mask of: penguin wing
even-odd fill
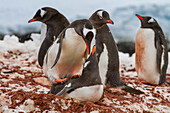
[[[44,58],[49,48],[53,43],[53,41],[51,41],[47,38],[49,37],[53,37],[51,35],[47,35],[47,36],[44,40],[39,50],[38,57],[38,62],[41,67],[43,66]]]
[[[161,62],[164,62],[161,60],[165,60],[163,59],[162,59],[164,52],[163,54],[164,49],[163,51],[164,48],[162,47],[164,47],[160,36],[162,35],[159,35],[155,37],[155,44],[157,51],[157,58],[156,56],[157,60],[156,58],[157,62],[157,65],[159,73],[162,74],[162,69]]]
[[[62,31],[58,37],[60,39],[56,42],[59,43],[60,43],[59,46],[57,56],[53,65],[51,68],[52,69],[57,63],[60,57],[62,46],[62,42],[65,35],[65,29],[63,32]]]

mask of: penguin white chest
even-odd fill
[[[77,34],[74,29],[70,28],[71,29],[67,30],[66,34],[65,39],[63,39],[62,49],[61,56],[59,63],[59,64],[61,63],[62,64],[66,64],[64,63],[70,64],[70,66],[82,65],[85,61],[85,57],[84,57],[86,49],[86,45],[85,42],[82,37]]]
[[[85,57],[84,57],[86,50],[86,46],[85,42],[81,36],[79,36],[73,28],[68,28],[65,33],[65,36],[63,40],[61,52],[59,59],[57,63],[50,72],[49,75],[56,79],[61,78],[67,76],[71,76],[75,74],[81,74],[83,69],[83,64],[85,61]],[[57,51],[59,46],[58,46],[56,42],[55,43],[52,47],[49,52],[49,59],[50,59],[48,63],[49,67],[50,68],[54,63],[54,61],[57,55],[58,51]]]
[[[153,84],[157,84],[159,83],[160,75],[158,71],[156,59],[157,53],[157,51],[155,47],[155,34],[153,30],[151,29],[141,28],[138,32],[136,38],[135,48],[136,56],[136,69],[138,76],[140,80],[143,80],[149,83]]]
[[[88,86],[80,88],[79,88],[68,94],[68,93],[63,96],[68,97],[76,98],[80,101],[87,101],[96,102],[101,99],[101,98],[103,94],[103,85],[95,85],[93,86]]]
[[[106,76],[108,69],[108,59],[109,61],[108,57],[108,53],[106,45],[104,43],[104,48],[102,53],[101,54],[100,58],[99,59],[99,71],[102,82],[102,84],[105,84],[106,82]]]

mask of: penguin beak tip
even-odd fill
[[[111,20],[106,20],[108,23],[113,24],[115,23]]]
[[[30,20],[27,22],[30,23],[35,21],[38,20],[34,18]]]
[[[141,20],[143,20],[143,17],[137,14],[135,15]]]

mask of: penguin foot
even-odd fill
[[[123,90],[130,93],[137,94],[143,94],[145,93],[141,91],[136,89],[129,86],[125,86],[121,88]]]
[[[66,82],[67,80],[67,78],[63,78],[65,79],[55,79],[54,83],[57,85],[58,84],[62,84]]]
[[[145,81],[141,81],[141,83],[145,84],[149,84],[149,83]]]
[[[74,74],[76,75],[72,75],[71,78],[71,79],[75,79],[80,77],[82,75],[80,74]]]
[[[158,85],[156,84],[152,84],[148,82],[144,81],[142,81],[140,82],[147,85],[156,86]]]

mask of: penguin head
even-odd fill
[[[74,28],[78,35],[80,35],[84,40],[86,44],[87,48],[88,55],[89,53],[90,55],[91,43],[92,39],[95,38],[96,32],[96,30],[90,21],[86,19],[81,19],[83,20],[77,20],[71,23],[70,27],[74,27]]]
[[[44,23],[51,19],[52,17],[60,13],[56,10],[52,8],[48,7],[44,7],[40,9],[39,9],[31,20],[28,21],[28,23],[34,22],[35,21],[39,21]]]
[[[141,22],[141,28],[152,28],[159,27],[159,25],[156,20],[152,17],[148,16],[141,16],[137,14],[136,15],[139,19]]]
[[[95,39],[96,32],[96,28],[95,30],[94,25],[93,27],[91,23],[86,23],[83,28],[82,33],[83,31],[83,38],[86,44],[88,54],[90,54],[91,50],[90,52],[91,46],[91,42],[94,37]]]
[[[95,13],[94,12],[90,18],[90,20],[93,24],[95,27],[95,28],[99,28],[108,23],[113,24],[114,24],[112,20],[111,20],[109,15],[108,12],[105,11],[101,9],[99,11],[98,9]]]

